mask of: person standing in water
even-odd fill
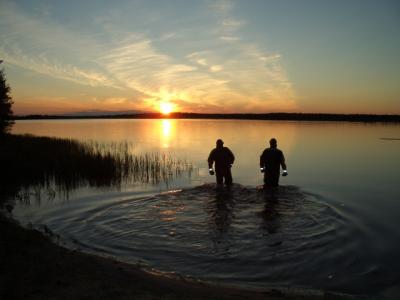
[[[282,176],[287,176],[287,168],[285,163],[285,159],[282,151],[277,148],[277,141],[274,137],[269,141],[270,147],[265,149],[260,157],[260,169],[264,174],[264,187],[275,187],[279,186],[280,168],[281,166],[283,170]]]
[[[228,147],[223,146],[224,142],[219,138],[216,142],[216,147],[211,151],[209,155],[208,160],[209,171],[210,175],[214,175],[213,166],[213,162],[215,165],[216,181],[218,185],[222,185],[225,178],[225,186],[231,186],[233,181],[231,171],[231,167],[235,159],[234,155]]]

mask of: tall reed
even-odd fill
[[[120,187],[121,185],[138,182],[144,184],[151,184],[168,183],[175,178],[184,174],[191,175],[192,165],[184,160],[175,159],[163,153],[149,153],[134,155],[133,150],[134,146],[126,142],[119,143],[79,142],[75,140],[47,137],[38,137],[30,135],[5,135],[0,140],[0,202],[11,195],[15,195],[18,191],[35,187],[49,187],[54,186],[67,193],[76,188],[83,186],[97,187],[106,186]]]

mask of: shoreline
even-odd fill
[[[89,115],[78,115],[80,114],[70,115],[16,115],[12,117],[12,120],[64,120],[87,119],[187,119],[220,120],[253,120],[276,121],[318,122],[349,122],[372,123],[392,123],[396,124],[400,123],[400,115],[392,114],[381,115],[377,114],[341,114],[319,113],[285,113],[281,112],[275,113],[228,113],[224,114],[220,113],[198,113],[172,112],[168,114],[156,113],[107,113],[109,114],[98,112],[100,113]]]
[[[0,299],[7,299],[141,299],[241,299],[265,299],[269,300],[284,299],[357,299],[356,296],[325,291],[275,288],[268,288],[264,290],[255,290],[245,289],[187,280],[183,278],[172,278],[154,273],[147,272],[134,265],[121,262],[112,259],[67,249],[54,243],[39,231],[23,228],[14,219],[4,216],[0,211]]]

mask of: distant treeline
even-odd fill
[[[111,115],[81,116],[44,115],[37,115],[15,116],[14,119],[17,120],[50,119],[163,119],[167,118],[174,119],[232,119],[255,120],[276,120],[299,121],[336,121],[359,122],[400,122],[400,115],[385,115],[363,114],[337,114],[315,113],[272,113],[258,114],[246,113],[242,114],[238,113],[226,114],[190,113],[184,113],[176,112],[166,116],[160,113],[147,113],[129,114]]]

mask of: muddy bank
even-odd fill
[[[353,297],[320,292],[305,293],[297,290],[280,290],[272,289],[264,291],[249,291],[194,282],[190,282],[149,274],[134,266],[111,260],[66,249],[54,244],[39,232],[22,228],[0,214],[0,299],[160,299],[300,299],[348,299]]]

